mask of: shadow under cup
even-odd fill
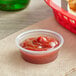
[[[17,35],[16,42],[17,46],[20,50],[21,56],[22,54],[23,59],[31,63],[38,64],[43,64],[48,63],[53,61],[57,58],[60,47],[62,46],[64,41],[62,36],[59,34],[53,31],[41,29],[37,29],[35,30],[31,30],[23,33],[18,36]],[[36,37],[37,36],[47,36],[48,38],[48,36],[56,38],[59,42],[59,46],[58,46],[55,48],[51,49],[51,48],[46,51],[33,51],[25,49],[20,46],[21,42],[22,42],[26,39],[32,37]]]

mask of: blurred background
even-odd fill
[[[53,16],[51,8],[47,6],[47,4],[43,1],[45,0],[31,0],[28,6],[28,7],[23,10],[14,12],[2,11],[0,11],[0,39],[2,39],[11,34],[15,32],[19,31],[19,30],[29,26],[35,23],[40,21],[49,17],[51,17],[52,14]]]

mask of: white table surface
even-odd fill
[[[12,12],[0,11],[0,39],[2,39],[7,36],[15,32],[19,31],[19,30],[24,28],[39,21],[48,17],[51,15],[52,15],[51,8],[47,6],[47,4],[43,1],[45,0],[31,0],[31,1],[28,7],[25,9],[21,11],[16,12]]]

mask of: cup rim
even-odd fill
[[[38,54],[49,53],[57,50],[63,45],[64,41],[63,37],[58,33],[54,31],[43,29],[35,29],[33,30],[29,30],[25,32],[24,32],[17,36],[15,42],[16,40],[16,44],[19,49],[25,52],[34,54]],[[59,37],[61,41],[58,47],[50,49],[47,51],[32,51],[24,48],[20,46],[18,39],[25,34],[27,34],[32,32],[36,32],[39,31],[50,32],[50,33],[55,35]]]

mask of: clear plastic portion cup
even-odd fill
[[[59,34],[55,32],[50,30],[40,29],[34,29],[36,30],[31,30],[24,32],[18,36],[17,36],[16,40],[16,44],[19,49],[24,60],[25,60],[32,63],[38,64],[42,64],[47,63],[53,61],[57,58],[60,47],[62,47],[62,46],[64,42],[64,41],[63,37]],[[53,48],[51,48],[46,51],[36,51],[28,50],[20,46],[20,45],[24,40],[32,37],[36,37],[37,36],[47,36],[48,38],[48,36],[56,38],[59,42],[59,46],[56,46],[58,47],[51,49]]]

